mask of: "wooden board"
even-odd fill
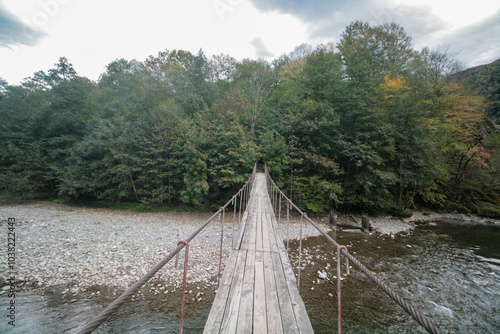
[[[266,293],[265,289],[266,283],[264,273],[263,252],[256,252],[255,264],[254,269],[255,269],[254,290],[253,313],[253,329],[255,333],[267,333],[267,320],[266,297]]]
[[[281,315],[276,283],[272,258],[269,254],[265,254],[263,258],[264,269],[265,283],[266,281],[265,289],[266,293],[267,329],[269,334],[283,334],[283,325],[281,319]]]
[[[303,303],[296,286],[296,280],[287,255],[282,238],[279,234],[275,215],[268,195],[264,174],[257,174],[254,187],[241,223],[237,239],[225,271],[203,333],[313,333],[312,328]]]
[[[248,251],[244,271],[244,276],[242,286],[239,315],[238,313],[236,332],[240,334],[247,333],[253,333],[252,329],[253,323],[254,282],[255,274],[254,266],[255,262],[255,251]]]
[[[227,264],[221,279],[221,283],[217,292],[217,295],[212,306],[209,316],[206,323],[204,333],[219,333],[221,328],[222,320],[219,314],[224,313],[226,308],[228,304],[227,299],[229,295],[231,283],[238,280],[233,280],[233,275],[236,262],[237,258],[240,254],[233,253],[230,257]]]
[[[223,314],[223,319],[222,323],[221,332],[230,333],[235,333],[236,331],[238,316],[239,312],[242,289],[243,280],[245,271],[245,265],[247,257],[247,252],[245,251],[238,252],[237,261],[234,267],[233,281],[231,282],[231,286],[230,293],[226,301],[228,305],[225,309],[225,311]],[[216,315],[220,317],[220,314]]]

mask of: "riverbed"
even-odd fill
[[[32,276],[41,280],[43,286],[39,286],[39,282],[22,284],[16,295],[16,327],[9,326],[7,316],[0,321],[0,333],[74,333],[123,291],[128,280],[122,279],[126,272],[106,273],[103,282],[95,277],[102,261],[106,268],[122,262],[130,246],[140,264],[149,266],[162,256],[167,247],[157,238],[159,233],[165,234],[175,228],[171,242],[174,246],[177,235],[189,232],[206,216],[197,216],[192,220],[186,214],[153,216],[58,207],[55,212],[23,207],[25,216],[18,225],[20,240],[38,237],[41,244],[48,245],[43,251],[21,243],[20,262],[28,270],[33,263],[47,275],[23,273],[25,281]],[[445,333],[496,333],[500,331],[500,230],[499,226],[475,225],[458,221],[440,221],[417,225],[413,230],[393,235],[368,234],[357,232],[329,232],[333,237],[415,307],[429,318]],[[352,268],[349,276],[342,281],[343,330],[347,333],[426,333],[419,325],[356,268]],[[124,305],[112,319],[101,326],[97,333],[178,333],[180,293],[178,279],[166,273],[174,272],[172,263],[130,302]],[[300,290],[316,333],[331,333],[337,331],[337,306],[335,250],[320,237],[316,237],[313,230],[306,229],[307,239],[303,241],[302,269]],[[211,264],[203,279],[195,280],[195,273],[189,283],[184,333],[201,333],[217,288],[215,265]],[[53,284],[49,275],[51,268],[56,270],[55,277],[81,272],[93,279],[89,284]],[[59,252],[50,253],[50,246],[63,248],[62,257],[76,262],[76,266],[58,272]],[[216,245],[220,238],[220,222],[215,222],[213,236],[202,236],[199,252],[203,254],[203,243]],[[292,262],[297,270],[298,241],[293,239],[290,244]],[[12,299],[5,293],[0,298],[1,307],[5,311]],[[226,228],[224,243],[230,244],[231,229]],[[212,262],[218,256],[215,252],[204,256]],[[297,237],[297,224],[291,227],[291,237]],[[72,229],[85,238],[85,242],[71,234]],[[29,219],[30,210],[37,211],[37,219]],[[318,278],[318,271],[326,273],[328,279]],[[127,260],[133,269],[137,265],[132,258]],[[112,228],[117,225],[116,219],[122,226],[117,232]],[[47,237],[56,233],[65,239]],[[203,267],[203,261],[194,264],[194,268]],[[79,225],[81,219],[87,219],[87,224]],[[105,237],[98,237],[98,231],[104,232]],[[84,246],[93,240],[90,248]],[[287,230],[281,225],[282,234]]]
[[[359,259],[413,306],[427,317],[445,333],[498,333],[500,329],[500,228],[496,226],[479,226],[457,221],[440,221],[418,225],[413,231],[395,236],[381,236],[358,233],[339,233],[331,235],[341,244],[347,245],[349,252]],[[402,309],[359,270],[352,268],[349,275],[342,282],[342,322],[345,333],[426,333],[415,320],[405,313]],[[333,253],[333,247],[324,244],[320,238],[310,238],[302,243],[306,250],[302,259],[306,264],[302,274],[301,292],[316,333],[330,333],[337,325],[336,262],[331,255],[317,255]],[[318,270],[327,273],[332,282],[318,278]],[[291,257],[295,264],[298,259],[298,252],[293,250]]]

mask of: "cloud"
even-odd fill
[[[4,5],[0,3],[0,47],[10,47],[16,45],[25,45],[32,46],[36,44],[44,35],[44,34],[31,28],[16,17],[6,9]]]
[[[362,20],[374,24],[381,24],[387,22],[395,22],[403,25],[410,34],[416,38],[433,33],[447,27],[443,20],[433,14],[431,5],[421,5],[399,4],[386,0],[364,0],[358,1],[336,0],[331,1],[317,0],[251,0],[260,11],[274,11],[294,15],[309,25],[310,38],[320,38],[337,39],[346,26],[356,20]]]
[[[345,0],[266,0],[250,0],[256,7],[258,9],[265,12],[271,12],[275,11],[286,14],[290,14],[295,16],[306,22],[314,22],[321,19],[331,17],[333,13],[343,11],[345,7],[351,5],[352,2]],[[356,1],[356,6],[362,5],[365,0]]]
[[[371,10],[371,14],[379,23],[390,22],[395,22],[401,25],[415,38],[419,38],[424,35],[428,35],[449,27],[443,20],[433,13],[432,7],[429,5],[422,5],[418,6],[412,5],[402,5],[390,5]]]
[[[477,23],[460,29],[452,33],[444,38],[450,47],[450,51],[457,53],[457,58],[463,61],[469,66],[475,66],[490,63],[500,58],[500,10],[498,10],[489,17]]]
[[[260,58],[265,58],[272,57],[275,55],[269,51],[263,42],[261,38],[256,38],[251,41],[251,44],[255,49],[256,56]]]
[[[341,34],[350,23],[356,20],[361,20],[374,25],[390,22],[400,24],[413,39],[414,44],[417,49],[428,47],[432,49],[445,47],[449,46],[449,52],[458,53],[457,58],[462,61],[468,66],[473,66],[490,62],[500,57],[500,9],[488,18],[474,24],[460,27],[460,22],[447,20],[443,16],[439,16],[435,5],[432,1],[415,3],[410,1],[372,0],[349,1],[345,0],[250,0],[260,12],[274,12],[293,15],[308,25],[309,41],[330,42],[339,42]]]

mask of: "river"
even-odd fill
[[[342,244],[347,245],[350,253],[354,255],[418,310],[427,316],[445,333],[500,333],[500,227],[478,226],[455,221],[422,224],[409,234],[400,234],[394,237],[345,232],[332,233],[332,237]],[[30,290],[16,293],[16,327],[8,326],[8,318],[4,316],[0,323],[0,333],[73,333],[95,315],[115,297],[111,291],[97,287],[83,293],[71,300],[63,300],[59,290],[49,291],[42,294]],[[427,333],[416,322],[356,268],[352,268],[350,275],[342,281],[342,315],[343,333]],[[336,265],[333,246],[325,243],[323,237],[314,237],[303,241],[304,252],[302,258],[305,267],[301,274],[301,285],[300,290],[316,333],[335,333],[337,328],[336,285],[326,280],[318,278],[317,271],[325,271],[331,280],[336,274]],[[148,294],[146,289],[144,296],[124,305],[112,319],[104,324],[95,333],[178,333],[180,296],[177,291],[166,295]],[[190,302],[187,306],[184,333],[201,333],[209,311],[214,291],[205,291],[201,302]],[[292,263],[296,263],[298,258],[298,241],[290,243]],[[10,300],[5,294],[0,299],[4,315]],[[196,287],[188,287],[193,291],[188,300],[194,298],[197,293]]]

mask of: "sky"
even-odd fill
[[[111,61],[122,58],[141,61],[164,50],[186,50],[196,54],[201,48],[206,56],[227,54],[239,60],[245,58],[273,60],[303,44],[338,43],[346,26],[357,19],[374,25],[390,22],[399,23],[413,38],[414,47],[446,50],[469,67],[490,63],[500,57],[500,0],[457,1],[453,0],[140,0],[0,0],[0,76],[10,84],[18,84],[38,71],[54,68],[60,57],[66,57],[80,75],[95,81]]]

